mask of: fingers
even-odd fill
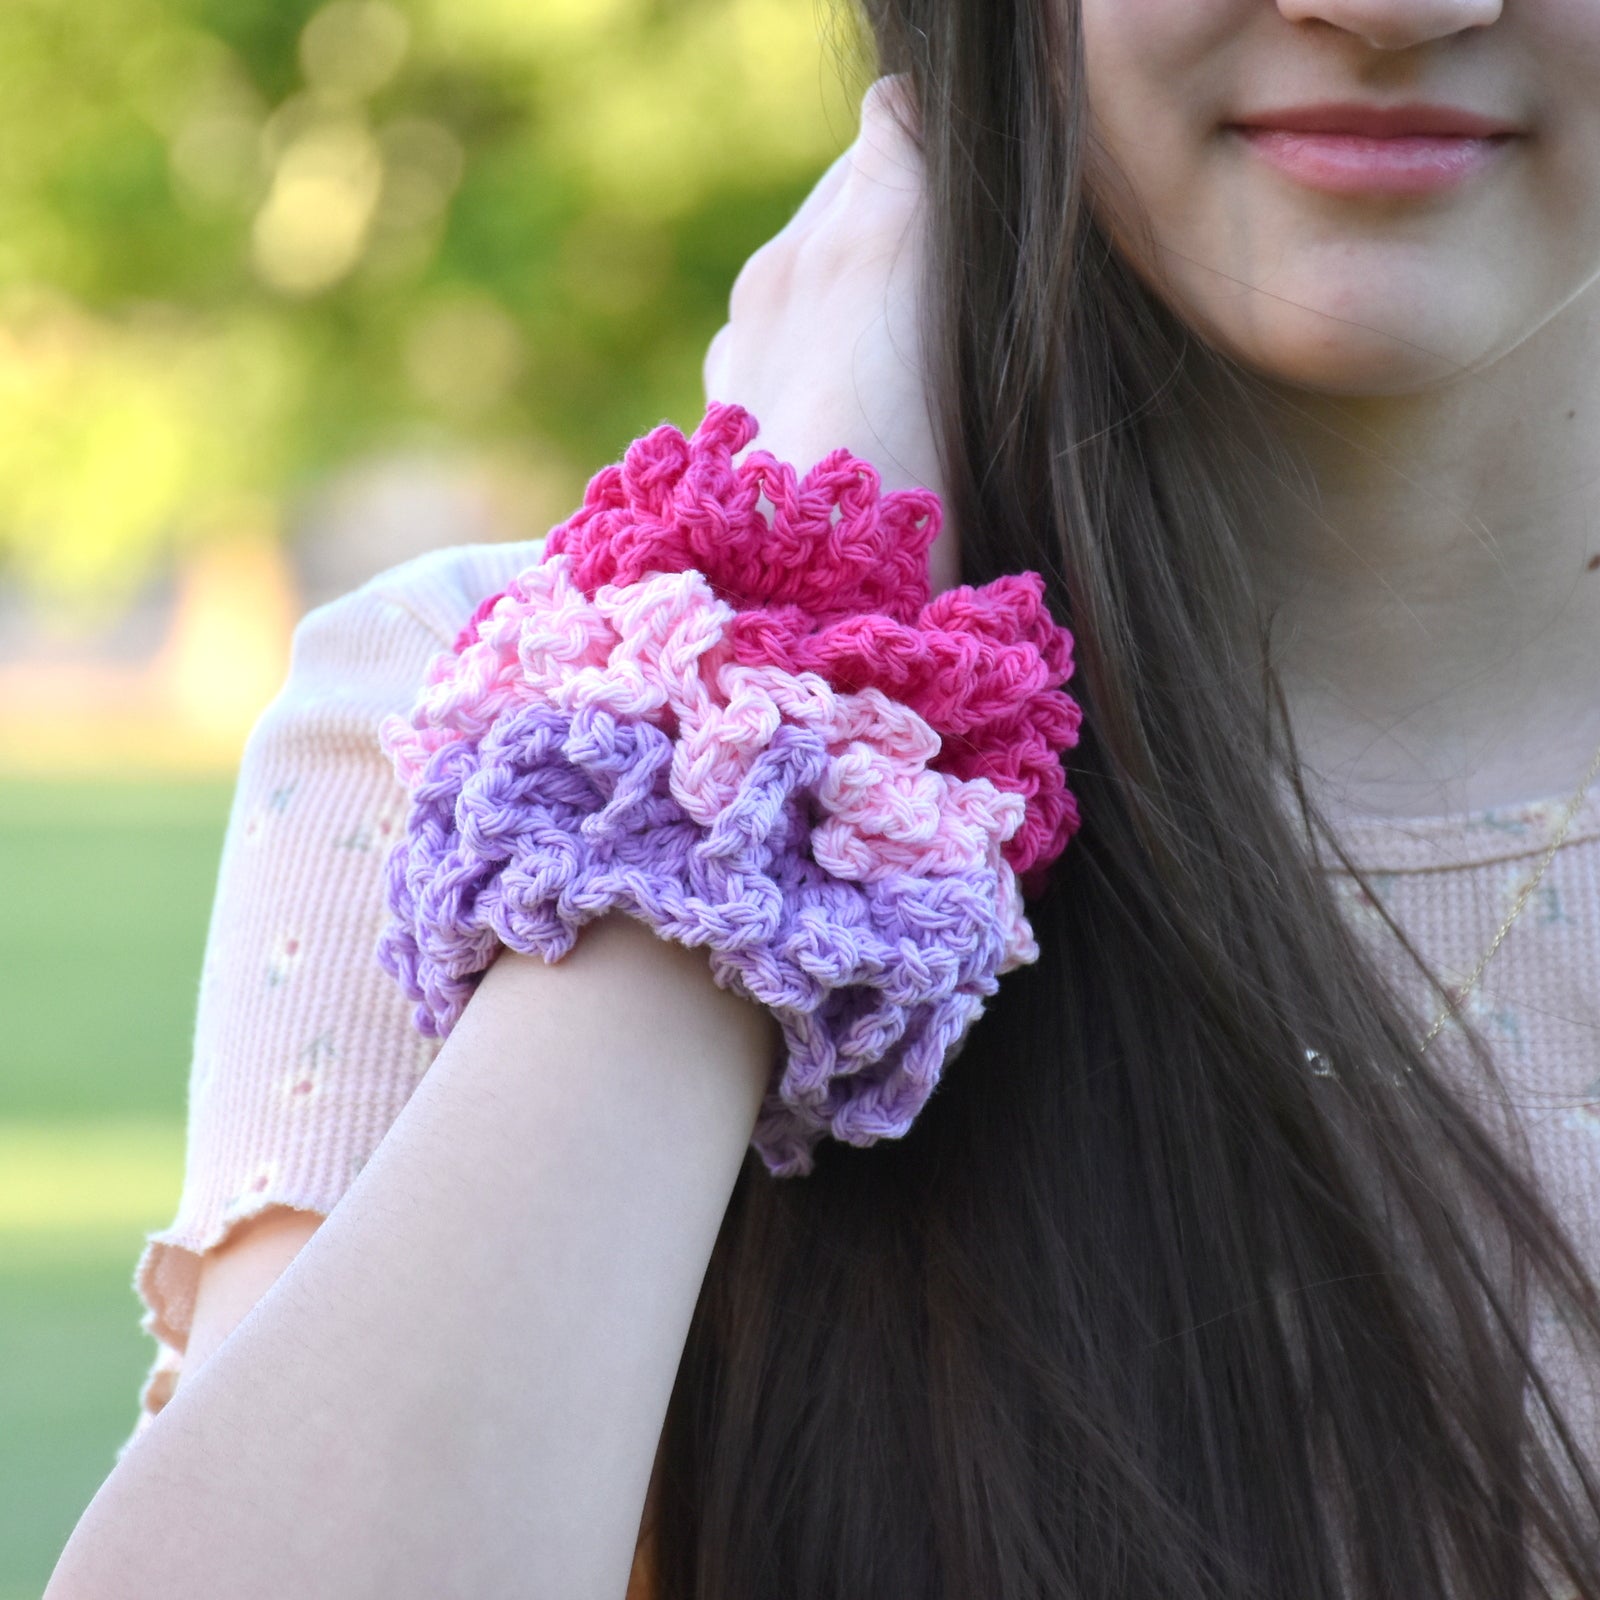
[[[733,333],[732,325],[728,322],[715,334],[709,345],[704,359],[702,375],[706,402],[725,400],[729,397],[724,392],[727,349]]]
[[[828,168],[801,204],[782,232],[798,231],[811,225],[819,213],[826,208],[842,187],[850,171],[850,152],[847,148]]]
[[[869,86],[863,98],[860,127],[856,141],[832,162],[777,237],[794,236],[812,226],[840,194],[852,172],[903,187],[908,178],[920,183],[921,171],[920,150],[905,130],[921,126],[907,74],[881,76]]]
[[[863,126],[877,122],[893,127],[913,143],[921,145],[921,123],[920,110],[910,75],[903,72],[880,76],[869,85],[863,96],[861,114]]]
[[[908,74],[883,75],[870,84],[863,97],[858,138],[847,153],[855,170],[864,177],[894,187],[920,186],[922,179],[921,118]]]
[[[908,74],[891,74],[876,79],[864,93],[857,139],[829,166],[785,226],[747,258],[729,290],[728,323],[714,337],[703,360],[702,377],[707,400],[725,398],[734,325],[760,324],[787,297],[796,278],[816,280],[859,268],[874,270],[900,253],[923,193],[922,153],[914,135],[921,126]]]

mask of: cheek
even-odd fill
[[[1600,139],[1600,0],[1529,0],[1519,17],[1519,36],[1527,66],[1526,79],[1536,87],[1539,127],[1554,143],[1567,146],[1582,160],[1583,154],[1595,155]]]
[[[1104,218],[1115,236],[1124,232],[1117,219],[1128,202],[1166,227],[1180,226],[1184,204],[1224,110],[1246,21],[1257,10],[1258,0],[1081,0],[1089,120],[1093,135],[1090,188],[1101,199]]]
[[[1586,64],[1590,72],[1600,65],[1600,7],[1592,0],[1525,0],[1518,17],[1519,32],[1539,51],[1541,65],[1551,68]]]
[[[1524,0],[1520,8],[1506,14],[1509,25],[1506,77],[1522,85],[1537,139],[1530,153],[1523,213],[1510,230],[1523,241],[1525,252],[1538,260],[1523,263],[1524,276],[1536,279],[1540,267],[1574,281],[1581,275],[1600,273],[1600,0]]]
[[[1137,54],[1142,49],[1156,56],[1166,56],[1190,46],[1194,40],[1214,43],[1218,36],[1238,31],[1242,19],[1248,18],[1259,7],[1259,0],[1080,0],[1080,12],[1086,48],[1089,52],[1118,40],[1123,54]],[[1567,0],[1570,5],[1582,0]]]
[[[1137,126],[1137,118],[1152,104],[1190,104],[1224,89],[1232,45],[1241,38],[1260,0],[1080,0],[1086,80],[1092,112],[1110,127]]]

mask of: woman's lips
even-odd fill
[[[1378,137],[1367,134],[1294,131],[1282,128],[1236,125],[1231,129],[1262,160],[1304,185],[1329,193],[1348,195],[1425,195],[1459,184],[1494,161],[1513,135],[1476,136],[1429,133]]]

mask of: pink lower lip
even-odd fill
[[[1510,139],[1510,135],[1483,136],[1411,135],[1382,138],[1351,134],[1307,133],[1263,127],[1236,127],[1237,131],[1256,154],[1285,174],[1310,187],[1335,194],[1421,195],[1452,187],[1484,168]]]

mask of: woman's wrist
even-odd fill
[[[640,921],[613,912],[585,925],[572,952],[555,967],[536,956],[503,949],[473,996],[481,1016],[489,1005],[506,1008],[539,1036],[540,1050],[528,1063],[504,1062],[508,1071],[549,1073],[552,1094],[563,1095],[581,1078],[615,1099],[609,1115],[635,1118],[636,1127],[660,1140],[669,1121],[675,1130],[699,1126],[712,1115],[720,1126],[742,1132],[741,1152],[748,1139],[783,1041],[771,1012],[712,981],[706,952],[662,940]],[[616,1045],[597,1052],[590,1018],[603,1010],[614,1032],[651,1046],[639,1054],[618,1056]],[[544,997],[554,971],[562,972],[563,1017],[573,1036],[564,1038]],[[663,1073],[661,1047],[668,1038],[676,1042],[670,1071]]]

